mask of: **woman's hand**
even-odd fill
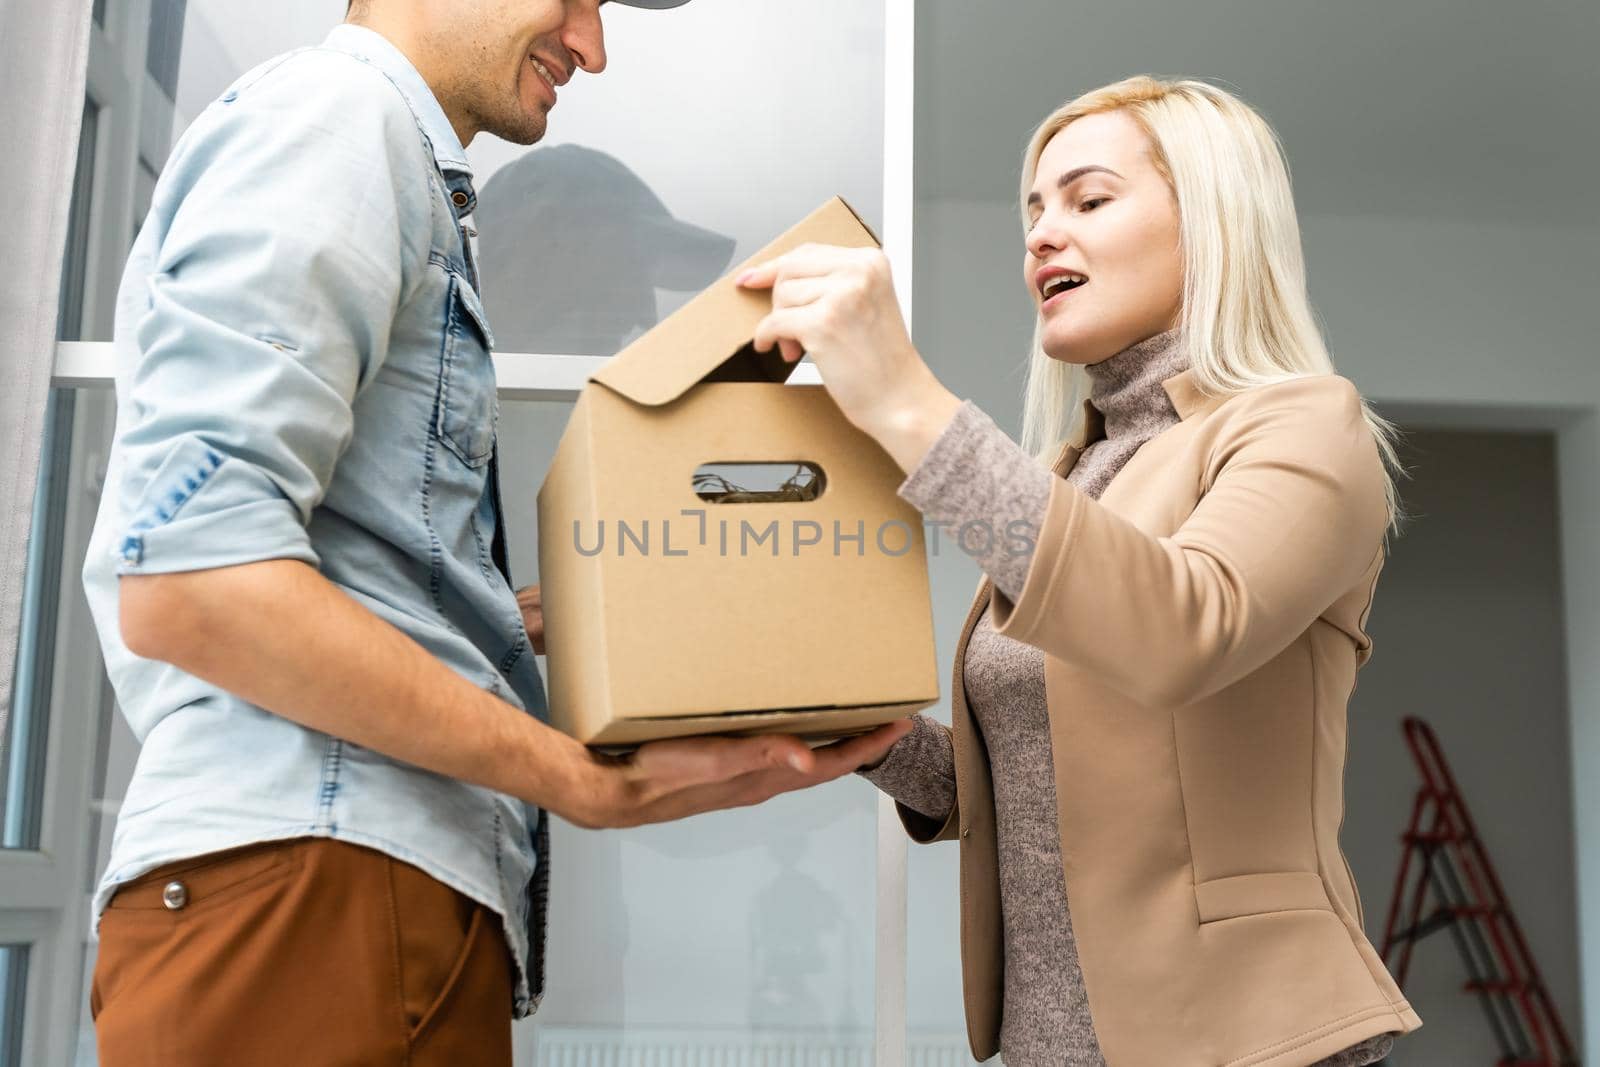
[[[894,292],[888,259],[880,250],[808,244],[744,273],[737,281],[745,288],[771,289],[773,309],[758,326],[753,343],[762,353],[777,345],[785,359],[792,362],[809,352],[833,400],[850,422],[879,442],[904,470],[911,471],[952,417],[962,401],[939,383],[911,342]]]

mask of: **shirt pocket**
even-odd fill
[[[479,296],[461,275],[451,272],[447,299],[446,324],[441,347],[432,429],[434,436],[466,465],[476,468],[487,464],[493,452],[498,409],[494,368],[492,359],[493,339]]]

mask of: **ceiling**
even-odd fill
[[[1232,88],[1264,114],[1284,141],[1302,214],[1415,216],[1556,226],[1600,224],[1596,199],[1600,162],[1600,3],[1593,0],[1245,0],[1126,0],[1092,4],[1078,0],[920,0],[918,6],[918,196],[1010,201],[1015,197],[1021,149],[1034,125],[1055,106],[1084,91],[1135,73],[1202,77]]]

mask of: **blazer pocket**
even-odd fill
[[[1280,872],[1242,875],[1201,882],[1194,886],[1201,925],[1247,916],[1284,912],[1313,910],[1333,912],[1332,906],[1320,876],[1310,872]]]

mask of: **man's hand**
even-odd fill
[[[535,584],[517,591],[516,595],[523,620],[533,651],[538,655],[544,655],[544,622],[542,612],[541,586]]]
[[[826,783],[882,759],[892,745],[911,731],[911,721],[902,719],[858,736],[813,749],[796,737],[776,735],[752,738],[693,738],[651,742],[622,758],[594,754],[601,785],[589,810],[576,810],[570,803],[562,815],[585,828],[617,828],[669,821],[711,811],[759,804],[778,794]]]
[[[456,673],[392,625],[380,619],[304,562],[273,560],[203,571],[124,577],[120,580],[120,625],[125,644],[136,655],[167,662],[284,718],[434,772],[519,797],[582,827],[632,826],[761,802],[778,793],[823,783],[877,760],[910,726],[908,719],[815,751],[795,737],[705,738],[655,742],[621,758],[600,755]]]

